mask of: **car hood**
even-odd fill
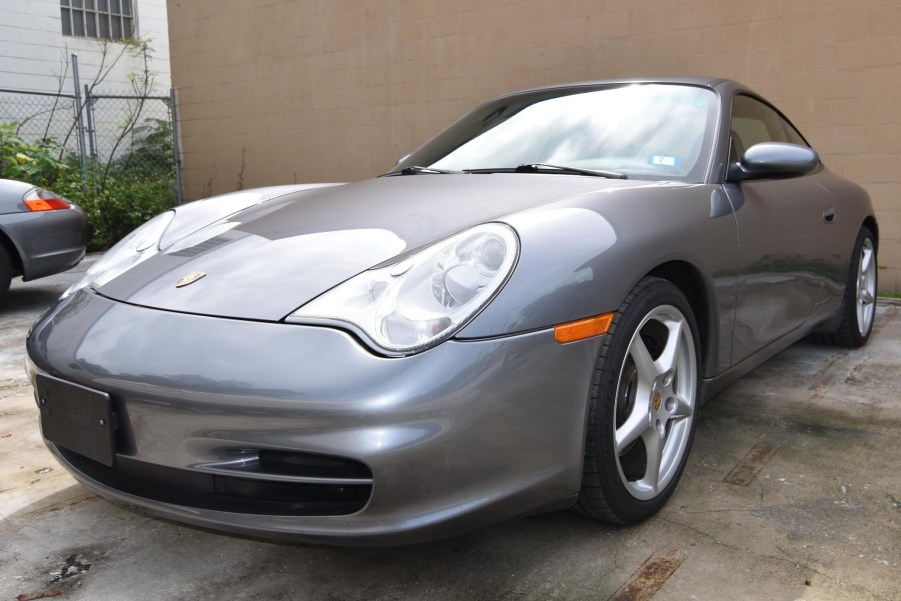
[[[159,253],[99,288],[102,295],[133,304],[180,312],[266,321],[280,320],[308,301],[362,271],[471,226],[541,204],[585,194],[648,184],[580,176],[533,174],[424,174],[378,178],[346,185],[301,191],[280,196],[208,225],[196,224],[197,230],[161,249]],[[190,285],[175,286],[184,277],[194,272],[205,274]],[[179,223],[175,222],[185,231],[196,229]]]

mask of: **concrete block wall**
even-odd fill
[[[354,180],[385,172],[398,160],[483,99],[524,87],[605,77],[671,74],[723,76],[746,83],[778,105],[806,135],[831,169],[866,186],[875,202],[881,227],[880,290],[901,294],[901,1],[861,0],[853,4],[832,0],[485,0],[332,0],[325,2],[306,0],[168,0],[173,81],[180,94],[186,199],[264,184]]]

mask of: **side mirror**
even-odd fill
[[[754,145],[745,152],[739,163],[730,164],[726,181],[737,182],[755,179],[766,179],[787,177],[803,175],[811,172],[819,165],[820,161],[818,154],[813,150],[807,147],[794,144],[777,142],[765,142]]]

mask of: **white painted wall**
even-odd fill
[[[60,6],[58,0],[0,0],[0,88],[33,91],[56,92],[60,84],[60,78],[66,70],[66,61],[73,52],[78,54],[80,76],[82,84],[91,82],[99,72],[102,56],[101,41],[62,35]],[[167,95],[171,85],[170,73],[167,13],[165,0],[135,0],[136,32],[141,39],[148,40],[154,52],[150,69],[156,74],[153,95]],[[141,70],[141,62],[126,52],[96,91],[101,94],[131,93],[132,87],[127,75]],[[124,44],[117,42],[108,42],[107,64],[122,51]],[[71,67],[65,77],[62,93],[73,94]]]

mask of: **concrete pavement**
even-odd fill
[[[373,549],[284,544],[233,537],[140,516],[114,506],[86,492],[56,464],[42,443],[32,393],[23,371],[25,333],[32,322],[79,274],[70,273],[30,283],[16,282],[0,308],[0,601],[21,595],[60,592],[60,599],[227,599],[441,600],[646,599],[887,600],[901,601],[901,315],[901,306],[884,304],[878,308],[874,335],[868,347],[854,351],[800,343],[755,371],[708,404],[702,412],[688,468],[674,497],[659,515],[636,527],[618,527],[593,522],[568,511],[511,521],[450,540],[416,547]]]

